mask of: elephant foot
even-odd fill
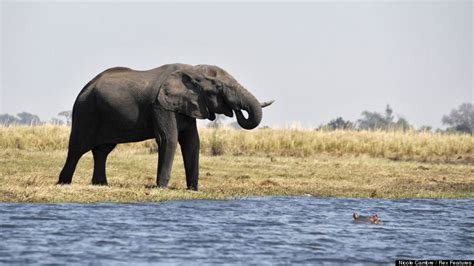
[[[198,191],[198,190],[197,186],[188,186],[187,189],[193,191]]]
[[[157,180],[157,187],[162,188],[166,188],[168,187],[169,179],[160,179],[162,180]]]
[[[109,184],[106,182],[95,182],[97,183],[92,182],[92,185],[97,186],[106,186]]]
[[[69,177],[65,175],[61,174],[59,177],[57,184],[58,185],[66,185],[71,184],[72,180],[72,176],[70,177]]]
[[[105,186],[109,185],[108,184],[106,180],[107,179],[92,179],[92,185]]]
[[[154,187],[157,188],[168,188],[168,185],[166,184],[158,184]]]
[[[71,181],[69,180],[60,180],[55,184],[58,185],[70,185],[71,183]]]

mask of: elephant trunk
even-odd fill
[[[236,115],[237,121],[240,126],[245,129],[252,129],[256,127],[260,124],[262,117],[262,108],[260,102],[249,92],[244,88],[241,85],[237,91],[236,89],[236,96],[239,101],[235,102],[236,106],[234,109]],[[248,114],[248,118],[245,118],[242,113],[241,109],[245,110]]]

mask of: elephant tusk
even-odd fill
[[[266,107],[270,105],[276,101],[274,100],[270,100],[272,101],[268,101],[266,102],[260,103],[261,107],[262,108]]]

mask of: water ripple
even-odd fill
[[[40,204],[0,203],[0,263],[13,264],[94,264],[98,263],[119,265],[132,263],[201,264],[282,264],[348,263],[365,264],[393,263],[395,259],[443,258],[448,259],[474,259],[474,199],[459,200],[413,199],[400,200],[300,197],[250,197],[237,200],[221,201],[172,201],[160,203],[110,203],[80,204],[76,203]],[[354,210],[366,214],[379,213],[384,225],[356,224],[351,220]]]

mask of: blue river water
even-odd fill
[[[70,203],[48,204],[20,203],[0,203],[0,264],[103,264],[107,265],[156,264],[313,264],[328,263],[393,264],[396,259],[474,259],[474,199],[445,200],[437,199],[403,199],[399,200],[379,199],[327,198],[303,196],[299,197],[253,197],[221,201],[196,200],[153,203],[98,203],[88,204]],[[364,214],[377,213],[384,223],[380,225],[354,223],[351,216],[354,211]]]

